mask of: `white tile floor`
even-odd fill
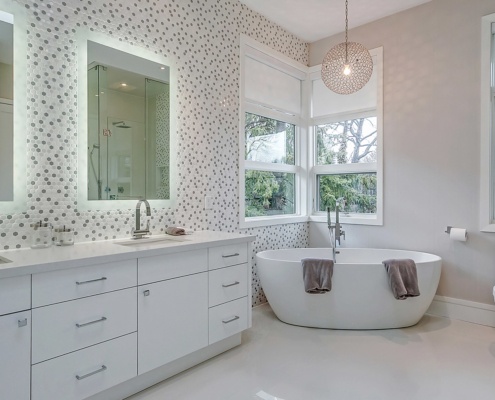
[[[261,400],[411,400],[495,400],[495,329],[488,327],[426,315],[415,327],[403,329],[372,331],[346,331],[315,329],[287,325],[277,320],[268,304],[254,309],[253,316],[253,328],[244,334],[242,345],[178,375],[128,399],[131,400]]]

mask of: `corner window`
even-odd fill
[[[364,88],[354,94],[343,96],[331,92],[321,80],[321,66],[308,68],[241,34],[241,53],[239,136],[239,205],[240,228],[311,221],[326,221],[325,211],[328,206],[334,211],[337,200],[341,198],[341,223],[381,225],[383,221],[383,162],[382,48],[370,50],[374,63],[374,71],[370,80]]]

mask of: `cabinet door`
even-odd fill
[[[0,279],[0,315],[12,313],[27,310],[31,308],[31,275],[20,276]]]
[[[202,348],[208,345],[208,287],[207,272],[141,286],[138,289],[138,373],[142,374]]]
[[[0,352],[1,356],[0,369],[0,399],[30,400],[30,366],[31,332],[31,311],[25,311],[0,317]]]

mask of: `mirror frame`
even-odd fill
[[[88,156],[87,152],[88,144],[88,106],[87,102],[88,92],[87,86],[88,80],[87,74],[88,56],[88,40],[105,46],[167,66],[170,70],[170,99],[175,101],[170,101],[170,166],[169,171],[170,177],[170,199],[148,199],[152,208],[171,208],[175,206],[177,194],[177,170],[176,166],[177,114],[177,71],[175,63],[172,59],[152,52],[143,48],[110,37],[104,34],[80,28],[77,32],[78,64],[78,126],[77,131],[78,142],[77,203],[76,210],[80,211],[99,210],[111,210],[134,209],[138,200],[88,200]]]
[[[0,0],[0,10],[4,11],[13,15],[14,19],[13,31],[14,35],[14,49],[13,53],[14,67],[14,100],[13,104],[14,132],[13,145],[14,149],[13,156],[14,186],[13,201],[0,201],[0,214],[6,214],[27,212],[27,112],[27,14],[25,9],[20,5],[10,0]]]
[[[480,126],[481,130],[480,139],[480,216],[479,214],[480,231],[495,233],[495,222],[492,218],[495,208],[495,201],[494,197],[495,185],[494,179],[495,175],[495,171],[492,171],[492,166],[495,165],[495,155],[493,149],[495,138],[492,132],[495,121],[492,121],[491,98],[491,47],[492,23],[495,23],[495,13],[482,17],[481,25],[481,117]]]

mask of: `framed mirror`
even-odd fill
[[[79,81],[78,178],[78,209],[114,209],[133,208],[139,199],[148,199],[153,207],[171,207],[175,197],[174,151],[175,133],[175,68],[167,58],[93,32],[80,33],[79,48]]]
[[[0,151],[0,213],[13,213],[27,211],[26,168],[26,112],[27,108],[26,95],[26,44],[27,40],[26,33],[26,19],[25,12],[20,5],[8,0],[0,0]]]

